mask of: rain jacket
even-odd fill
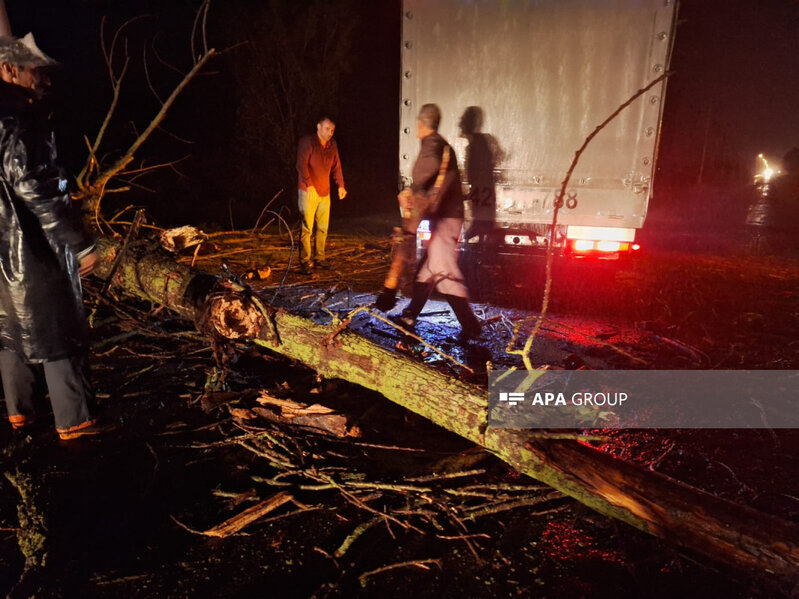
[[[82,227],[78,208],[67,193],[67,180],[63,172],[55,163],[56,156],[54,138],[45,118],[38,111],[36,102],[25,88],[0,81],[0,339],[3,349],[12,349],[31,362],[63,359],[73,355],[86,346],[87,334],[78,269],[80,257],[92,251],[92,241]]]

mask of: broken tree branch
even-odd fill
[[[119,102],[122,83],[130,62],[125,43],[125,59],[121,71],[117,75],[113,68],[114,55],[119,37],[123,29],[140,17],[128,21],[121,26],[114,35],[110,48],[106,49],[103,39],[103,50],[113,88],[113,95],[111,104],[94,142],[89,151],[89,156],[85,165],[77,177],[79,191],[76,195],[76,199],[86,199],[86,208],[99,226],[100,203],[106,192],[106,186],[111,179],[121,174],[133,159],[135,154],[140,147],[161,124],[177,98],[197,74],[216,53],[214,49],[208,47],[205,37],[205,25],[209,4],[206,0],[200,8],[195,20],[195,29],[198,22],[202,22],[203,40],[203,54],[193,57],[193,67],[183,77],[170,94],[161,104],[160,109],[147,126],[136,138],[124,153],[111,165],[103,169],[97,158],[100,146],[107,131]],[[145,72],[149,85],[149,73],[145,65]]]

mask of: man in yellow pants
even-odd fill
[[[336,142],[332,139],[335,129],[335,124],[329,116],[325,116],[318,121],[316,134],[305,136],[299,141],[296,166],[298,173],[298,201],[302,224],[300,244],[300,273],[310,275],[312,257],[314,267],[329,270],[331,265],[325,260],[325,247],[329,221],[330,207],[330,176],[332,172],[338,186],[338,199],[343,200],[347,193],[345,187],[342,169]],[[315,245],[312,253],[311,244],[314,222],[316,226]]]

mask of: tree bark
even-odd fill
[[[785,579],[795,579],[799,568],[799,529],[797,525],[720,498],[662,475],[617,459],[578,441],[532,439],[528,431],[487,428],[487,390],[429,368],[403,354],[387,349],[346,329],[334,334],[335,326],[318,324],[300,316],[278,310],[265,319],[249,318],[250,324],[239,329],[252,329],[252,322],[261,322],[269,331],[257,331],[254,342],[312,368],[324,377],[343,379],[383,394],[386,398],[489,450],[515,469],[549,485],[601,513],[723,563],[750,570],[771,573]],[[162,304],[186,318],[196,319],[198,312],[206,308],[214,277],[178,264],[164,252],[124,255],[113,284],[138,297]],[[102,263],[95,273],[102,278],[107,273],[119,247],[105,240],[98,245]],[[234,325],[241,316],[221,315],[216,321]],[[243,306],[232,297],[216,305]]]

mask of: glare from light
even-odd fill
[[[608,241],[605,240],[597,242],[597,250],[605,252],[616,252],[620,250],[621,246],[620,242],[616,241]]]
[[[629,228],[611,227],[585,226],[569,225],[567,228],[567,238],[572,239],[583,239],[617,241],[623,242],[625,241],[630,242],[634,240],[635,234],[635,229]]]
[[[758,154],[757,159],[762,163],[763,169],[755,175],[755,183],[768,182],[776,175],[781,174],[781,171],[770,166],[767,160],[762,153]]]

